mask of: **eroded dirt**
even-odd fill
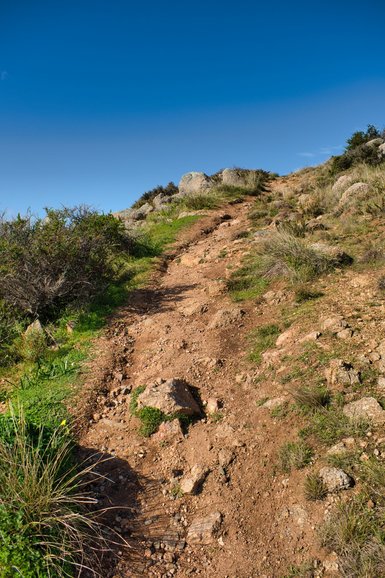
[[[182,235],[178,245],[161,264],[147,288],[133,293],[128,304],[113,318],[105,335],[96,346],[96,359],[92,362],[84,407],[92,401],[81,443],[82,447],[114,457],[102,467],[108,478],[95,489],[102,507],[113,506],[114,528],[126,538],[131,548],[116,548],[115,559],[105,559],[105,575],[113,577],[172,576],[182,578],[193,575],[222,578],[283,577],[290,565],[321,556],[316,546],[315,531],[323,512],[319,505],[303,504],[303,492],[298,471],[287,477],[276,473],[276,456],[279,446],[294,435],[288,422],[275,419],[255,403],[258,398],[281,396],[285,392],[279,382],[259,382],[257,368],[247,357],[248,346],[247,335],[257,325],[270,322],[275,305],[251,301],[241,305],[233,303],[225,289],[225,281],[252,247],[253,239],[237,238],[238,233],[249,229],[248,214],[252,202],[228,206],[203,219]],[[130,391],[136,387],[172,377],[184,378],[198,392],[203,404],[210,398],[218,399],[221,407],[212,417],[208,416],[191,425],[183,436],[142,438],[138,433],[138,419],[132,416],[129,409]],[[207,544],[189,544],[188,530],[193,520],[215,512],[221,513],[222,521],[218,534]],[[178,491],[180,479],[197,463],[210,470],[198,496],[180,496]]]

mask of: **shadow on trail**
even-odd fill
[[[127,461],[114,457],[107,453],[98,452],[90,448],[79,448],[78,453],[80,460],[89,460],[96,463],[95,470],[96,475],[92,475],[86,489],[97,500],[95,520],[103,527],[104,540],[100,538],[100,544],[94,540],[93,546],[95,562],[95,573],[85,569],[78,578],[94,578],[99,575],[105,578],[137,578],[147,575],[151,561],[145,555],[146,550],[153,542],[160,542],[166,546],[176,547],[180,541],[180,537],[176,529],[170,526],[170,516],[162,509],[160,497],[162,486],[162,480],[149,479],[136,473]]]
[[[160,313],[172,310],[176,304],[181,302],[186,299],[185,293],[197,287],[197,283],[190,285],[178,285],[173,287],[145,288],[136,290],[130,294],[129,300],[118,315],[122,317],[128,313],[141,315],[145,314],[150,315],[156,313]]]

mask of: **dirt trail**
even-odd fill
[[[98,394],[90,425],[81,442],[84,447],[115,457],[106,467],[110,480],[96,488],[101,505],[116,505],[114,525],[134,547],[118,553],[115,561],[109,561],[109,576],[120,577],[155,576],[174,576],[181,578],[193,575],[222,578],[280,577],[285,575],[288,566],[315,556],[313,530],[318,514],[316,507],[310,506],[306,512],[301,505],[303,498],[294,473],[289,481],[274,475],[274,459],[278,447],[289,438],[287,424],[271,418],[270,413],[257,408],[256,399],[262,396],[255,379],[256,369],[247,357],[247,335],[252,328],[269,321],[270,307],[249,302],[241,306],[233,303],[224,288],[225,280],[240,263],[254,241],[237,236],[250,227],[247,218],[252,203],[247,202],[223,208],[200,221],[182,236],[179,246],[154,276],[150,286],[133,294],[128,305],[119,311],[99,345],[98,355],[91,368],[91,385]],[[157,436],[147,439],[138,435],[138,420],[129,413],[129,389],[173,377],[182,378],[197,389],[203,402],[215,397],[222,405],[219,413],[193,424],[186,435],[160,440]],[[209,544],[191,544],[186,536],[193,520],[219,511],[223,519],[218,536]],[[196,463],[206,466],[210,471],[199,495],[179,497],[177,491],[180,475],[187,474]],[[263,383],[263,394],[273,397],[282,394],[282,386],[275,383]]]

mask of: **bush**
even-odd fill
[[[362,163],[370,165],[377,165],[383,162],[383,158],[378,153],[377,147],[366,146],[366,143],[375,138],[384,137],[384,132],[382,133],[375,127],[369,124],[366,132],[360,131],[355,132],[347,141],[347,145],[343,154],[332,158],[331,171],[334,173],[346,170],[355,165]]]
[[[119,253],[130,250],[132,243],[126,232],[122,223],[111,215],[101,215],[89,208],[79,207],[71,209],[64,208],[60,210],[46,209],[45,219],[35,218],[29,215],[9,221],[0,220],[0,297],[8,306],[24,315],[44,320],[56,318],[69,303],[86,303],[96,294],[106,287],[114,276],[113,260]]]
[[[142,195],[132,206],[132,208],[137,209],[146,203],[151,202],[154,198],[160,194],[167,196],[171,196],[178,193],[179,191],[178,187],[172,182],[169,182],[166,187],[158,186],[153,189],[142,194]]]
[[[42,429],[32,429],[22,416],[11,415],[8,419],[6,436],[3,428],[0,440],[0,575],[4,578],[9,578],[18,575],[28,578],[62,577],[72,575],[72,569],[83,567],[87,564],[87,546],[95,539],[101,540],[100,528],[84,509],[86,505],[96,502],[81,491],[81,487],[84,482],[84,476],[90,474],[93,466],[85,466],[79,471],[71,465],[72,443],[62,428],[48,434]]]
[[[0,300],[0,366],[5,366],[10,364],[14,361],[15,353],[12,347],[13,342],[19,334],[19,330],[14,311],[3,301]]]

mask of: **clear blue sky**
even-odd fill
[[[87,203],[105,211],[126,208],[144,191],[174,179],[176,183],[184,172],[195,170],[211,173],[226,166],[260,167],[285,174],[307,164],[316,164],[341,151],[346,139],[354,130],[365,129],[367,124],[385,125],[385,4],[383,0],[273,0],[261,2],[257,0],[146,0],[0,0],[0,210],[7,209],[10,215],[29,207],[38,212],[43,207]]]

